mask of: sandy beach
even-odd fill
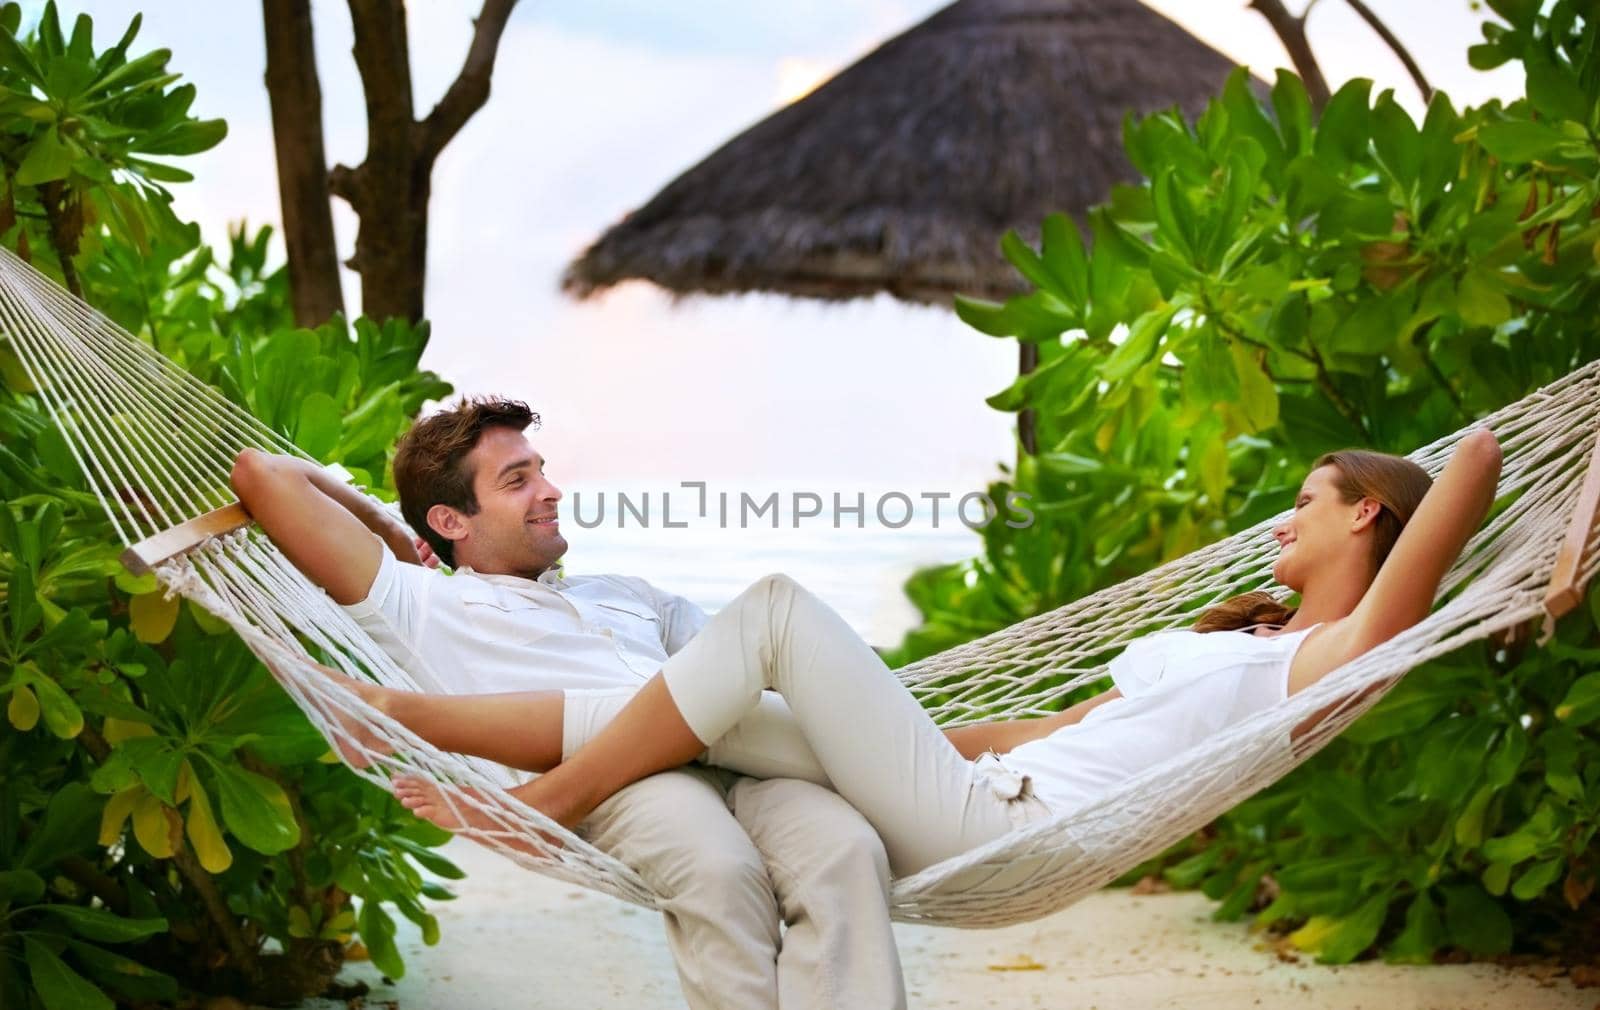
[[[1505,969],[1491,965],[1403,967],[1372,963],[1333,967],[1282,959],[1264,938],[1244,925],[1210,922],[1211,903],[1197,893],[1139,895],[1110,889],[1037,923],[976,932],[897,924],[911,1008],[1060,1008],[1064,1010],[1224,1010],[1292,1004],[1299,1010],[1585,1010],[1600,1006],[1600,989],[1582,989],[1548,969]],[[370,963],[352,962],[340,979],[371,984],[365,1007],[399,1010],[680,1010],[685,1007],[656,914],[528,872],[482,848],[457,840],[444,851],[470,875],[453,885],[458,900],[433,904],[444,934],[437,947],[425,947],[417,930],[404,922],[398,938],[408,966],[405,977],[387,985]],[[335,1010],[341,1003],[314,1000],[313,1010]]]

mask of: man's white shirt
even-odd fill
[[[703,610],[685,598],[661,590],[634,576],[602,575],[565,578],[552,569],[535,579],[479,573],[464,567],[452,574],[398,561],[385,544],[377,574],[365,600],[343,608],[423,689],[431,693],[468,694],[556,690],[564,693],[562,755],[564,761],[611,720],[667,660],[699,632],[709,619]],[[711,744],[706,761],[762,777],[791,777],[828,785],[828,779],[781,696],[766,690],[736,731]]]
[[[611,575],[565,577],[551,569],[535,579],[479,573],[465,567],[450,575],[418,565],[400,563],[384,545],[379,570],[365,600],[343,607],[376,642],[428,691],[462,694],[539,690],[601,690],[640,687],[707,622],[707,614],[687,599],[660,590],[639,578]]]

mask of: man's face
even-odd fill
[[[552,566],[569,548],[559,529],[556,506],[563,493],[543,475],[544,462],[523,433],[506,427],[493,427],[484,431],[475,447],[467,455],[466,462],[473,474],[473,488],[479,508],[475,515],[460,517],[467,536],[455,542],[456,560],[481,572],[534,577]]]

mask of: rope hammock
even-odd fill
[[[446,690],[400,667],[272,545],[237,504],[227,479],[235,456],[245,446],[305,457],[293,444],[9,253],[0,249],[0,334],[9,339],[124,545],[130,568],[153,568],[160,582],[230,624],[325,735],[359,724],[384,746],[360,749],[371,765],[356,772],[385,789],[392,774],[415,773],[435,779],[461,814],[478,813],[488,826],[463,832],[537,872],[653,908],[658,898],[636,872],[503,792],[526,776],[487,762],[435,750],[311,665],[313,656],[348,673],[409,690]],[[1495,633],[1511,634],[1533,618],[1570,609],[1600,561],[1589,540],[1600,483],[1596,433],[1600,425],[1600,362],[1591,363],[1485,419],[1503,445],[1502,508],[1471,540],[1439,590],[1442,604],[1425,620],[1295,695],[1128,781],[1102,800],[1036,824],[895,882],[891,902],[895,918],[966,927],[995,926],[1032,919],[1062,908],[1160,852],[1291,770],[1374,704],[1409,668]],[[1199,609],[1234,593],[1269,588],[1276,545],[1268,533],[1281,515],[1122,584],[897,671],[922,704],[944,725],[1049,714],[1071,690],[1102,678],[1109,659],[1134,637],[1191,623]],[[1410,458],[1437,475],[1463,431],[1416,450]],[[1330,711],[1290,748],[1283,745],[1291,729],[1325,708]]]

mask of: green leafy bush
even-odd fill
[[[1317,117],[1298,78],[1281,72],[1265,108],[1239,73],[1193,124],[1170,112],[1127,123],[1126,148],[1147,181],[1120,189],[1089,217],[1092,245],[1065,216],[1045,220],[1038,250],[1009,235],[1003,250],[1035,290],[1003,304],[958,299],[959,314],[980,332],[1037,343],[1041,365],[989,401],[999,410],[1035,410],[1041,448],[989,493],[1031,493],[1037,520],[1029,529],[987,528],[982,558],[917,574],[906,589],[925,617],[894,658],[906,661],[1062,604],[1251,525],[1291,505],[1293,491],[1318,453],[1355,444],[1406,453],[1600,355],[1595,319],[1600,296],[1600,58],[1586,4],[1491,1],[1497,15],[1470,56],[1475,66],[1518,60],[1527,72],[1527,98],[1460,111],[1436,94],[1420,124],[1366,80],[1347,82]],[[1504,642],[1477,644],[1419,668],[1378,708],[1305,766],[1163,861],[1175,883],[1203,886],[1233,918],[1275,892],[1260,921],[1299,925],[1293,940],[1326,961],[1346,961],[1374,948],[1396,960],[1425,960],[1449,948],[1480,955],[1539,944],[1594,910],[1600,747],[1594,734],[1598,613],[1591,609],[1567,618],[1548,651]]]
[[[449,835],[405,813],[391,796],[349,773],[258,661],[224,625],[122,570],[114,533],[0,330],[0,585],[0,693],[7,715],[0,723],[0,1006],[60,1010],[179,999],[191,993],[233,992],[261,1002],[293,1001],[326,988],[355,937],[387,975],[402,974],[392,911],[415,921],[431,943],[439,929],[423,900],[450,896],[433,878],[461,876],[435,849]],[[128,57],[137,21],[115,47],[97,55],[86,16],[65,39],[52,5],[32,37],[17,38],[18,12],[13,4],[0,11],[0,166],[6,175],[0,239],[74,282],[97,307],[324,461],[339,459],[364,483],[387,495],[389,448],[423,404],[451,387],[417,365],[429,335],[425,325],[332,322],[313,331],[291,327],[284,272],[266,267],[270,232],[236,233],[225,265],[171,214],[163,185],[184,175],[144,156],[192,153],[220,140],[223,126],[186,117],[193,90],[165,73],[166,52]]]

